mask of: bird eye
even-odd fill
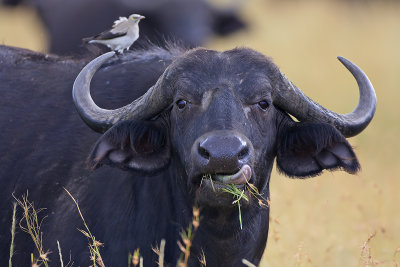
[[[265,111],[269,106],[268,102],[265,100],[263,100],[257,103],[260,108]]]
[[[184,107],[185,109],[185,107],[187,103],[188,102],[182,99],[181,99],[177,101],[176,104],[178,108],[178,109],[182,110]]]

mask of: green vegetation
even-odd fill
[[[237,204],[238,208],[239,220],[240,225],[240,229],[243,229],[242,222],[242,218],[240,204],[240,200],[243,199],[247,201],[249,201],[248,197],[244,194],[244,189],[242,190],[238,189],[234,184],[229,184],[224,188],[222,188],[222,191],[232,194],[235,199],[232,203],[233,205],[236,204]]]

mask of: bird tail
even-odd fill
[[[89,42],[93,40],[92,38],[93,37],[86,37],[88,38],[83,38],[82,41],[83,44],[91,43]]]

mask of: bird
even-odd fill
[[[128,18],[124,17],[119,17],[119,19],[114,21],[112,28],[94,36],[85,38],[83,40],[84,43],[90,43],[88,44],[96,43],[105,45],[112,50],[122,54],[126,48],[127,51],[133,43],[139,38],[139,25],[140,20],[145,18],[144,16],[137,14],[131,14]]]

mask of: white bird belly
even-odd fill
[[[128,35],[123,36],[111,39],[105,40],[92,40],[88,43],[98,43],[103,44],[107,46],[111,49],[115,51],[122,52],[122,50],[127,49],[132,45],[137,38],[136,36],[136,38],[128,34]]]

